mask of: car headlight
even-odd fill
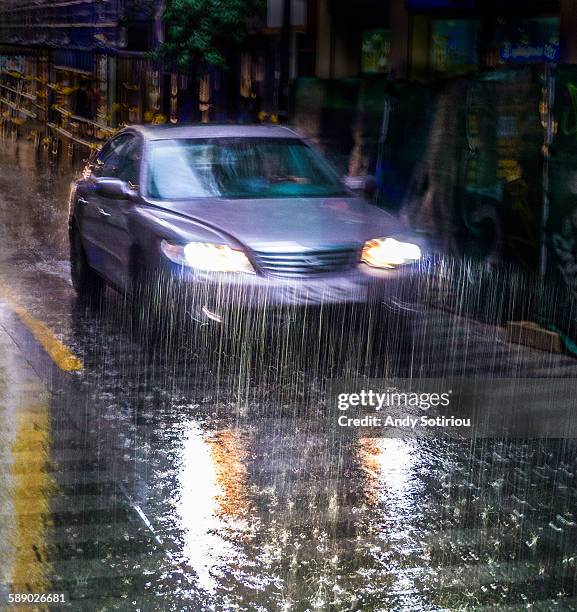
[[[362,256],[362,261],[371,266],[379,268],[393,268],[400,265],[411,263],[418,261],[421,257],[421,250],[418,245],[411,243],[399,241],[393,238],[378,238],[366,242],[363,249]]]
[[[161,248],[164,255],[172,262],[199,270],[213,272],[233,272],[255,274],[255,270],[244,252],[223,244],[193,242],[183,245],[175,244],[162,239]]]

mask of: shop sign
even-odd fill
[[[505,42],[500,48],[500,57],[503,62],[518,62],[522,63],[533,62],[556,62],[559,57],[559,44],[547,43],[543,45],[529,45],[523,44],[519,45],[515,45],[509,42]]]
[[[435,72],[449,74],[457,74],[470,72],[476,69],[478,65],[478,58],[480,21],[474,20],[458,19],[460,20],[434,20],[432,24],[431,67]]]
[[[495,45],[498,51],[499,63],[540,63],[557,62],[559,58],[559,18],[546,18],[522,19],[509,20],[500,19],[495,32],[496,40]]]
[[[386,71],[388,64],[390,53],[390,31],[383,29],[364,31],[362,39],[362,71],[365,73],[381,73]]]

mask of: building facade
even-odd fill
[[[377,74],[386,79],[430,81],[496,68],[530,64],[577,63],[577,0],[358,0],[354,3],[337,0],[268,0],[266,15],[256,15],[242,49],[228,57],[228,70],[206,67],[201,75],[164,69],[151,59],[150,53],[163,41],[162,13],[165,3],[160,0],[6,0],[0,4],[0,121],[6,124],[31,126],[38,131],[45,124],[54,132],[93,144],[121,124],[144,122],[244,119],[249,120],[264,116],[284,119],[297,108],[290,94],[299,79],[343,80]],[[316,85],[308,80],[309,95]]]
[[[360,0],[354,3],[331,0],[317,0],[318,14],[316,32],[316,76],[323,78],[338,78],[355,77],[368,73],[385,73],[393,78],[427,81],[473,72],[487,68],[494,68],[533,63],[577,63],[577,38],[573,35],[577,27],[577,2],[573,0],[393,0],[386,1]]]
[[[157,66],[150,60],[149,52],[159,44],[161,33],[159,25],[163,3],[155,0],[60,0],[20,1],[8,0],[0,5],[0,117],[4,124],[26,125],[35,131],[42,131],[89,146],[96,146],[120,124],[155,120],[162,115],[160,90],[161,76]]]
[[[283,113],[287,116],[289,82],[298,75],[315,75],[315,35],[311,27],[316,27],[317,0],[268,0],[266,15],[258,15],[248,24],[250,33],[241,50],[228,54],[226,70],[208,66],[193,67],[188,72],[161,65],[150,57],[164,39],[162,16],[165,4],[162,0],[8,0],[0,4],[0,121],[6,125],[23,125],[38,132],[47,125],[51,133],[93,147],[119,126],[131,123],[224,120],[256,120],[260,115],[275,119]]]

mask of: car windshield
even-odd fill
[[[154,142],[149,155],[148,176],[148,194],[154,199],[173,200],[212,197],[232,198],[281,198],[341,196],[347,192],[330,167],[307,144],[295,139],[244,139],[165,140]]]

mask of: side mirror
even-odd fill
[[[133,200],[136,194],[129,184],[119,179],[113,178],[101,178],[96,181],[95,186],[95,193],[104,197],[120,200]]]
[[[356,193],[364,195],[367,199],[372,199],[376,192],[377,186],[375,177],[370,175],[363,176],[344,176],[344,182],[348,189]]]

